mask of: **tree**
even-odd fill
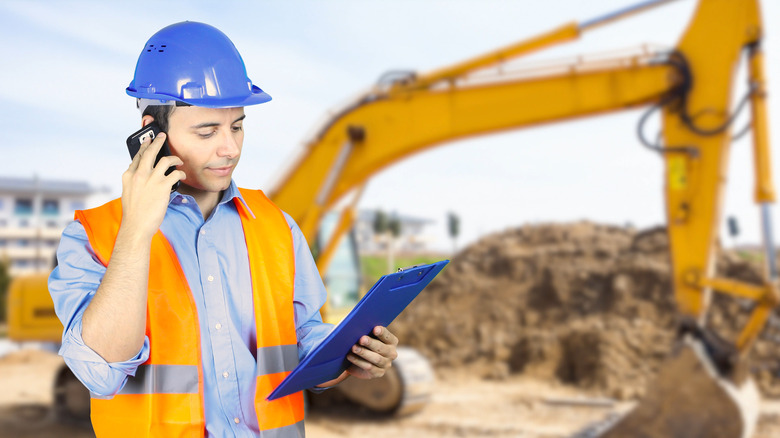
[[[0,322],[5,323],[7,316],[7,297],[8,287],[11,279],[8,270],[8,265],[7,260],[0,260]]]
[[[393,238],[397,238],[400,236],[402,229],[402,225],[400,220],[397,216],[393,216],[389,221],[388,228]]]
[[[449,235],[453,242],[453,253],[457,252],[457,238],[459,234],[460,226],[460,220],[458,216],[453,212],[449,212],[447,218]]]
[[[381,210],[377,210],[374,215],[373,228],[375,235],[380,236],[384,235],[388,229],[388,218],[386,214]]]
[[[387,251],[387,266],[388,272],[392,272],[393,259],[390,246],[390,240],[387,235],[390,227],[390,221],[388,215],[383,211],[378,209],[375,212],[373,224],[373,230],[375,234],[380,240],[384,241],[385,247]]]
[[[397,239],[400,235],[402,230],[402,225],[400,220],[397,215],[393,215],[390,219],[388,223],[388,228],[390,236],[388,248],[388,272],[392,272],[395,268],[394,255],[395,244]]]

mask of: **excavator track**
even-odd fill
[[[63,423],[78,425],[88,427],[91,425],[90,418],[90,397],[89,392],[75,376],[67,366],[63,363],[57,375],[54,385],[54,404],[53,408],[57,420]]]
[[[427,359],[414,349],[407,347],[397,347],[398,356],[393,365],[382,378],[369,380],[347,379],[337,387],[347,399],[377,413],[391,413],[399,416],[408,415],[422,410],[429,401],[431,396],[434,379],[433,369]]]

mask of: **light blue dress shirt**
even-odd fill
[[[256,378],[256,330],[253,308],[253,298],[246,244],[238,211],[233,199],[238,198],[251,214],[235,184],[233,181],[208,219],[204,221],[200,210],[193,197],[173,192],[160,229],[174,249],[185,274],[196,304],[199,321],[204,381],[206,436],[211,437],[258,437],[258,423],[254,405]],[[94,256],[83,227],[77,220],[65,229],[57,252],[58,266],[50,275],[49,286],[57,314],[65,327],[60,352],[68,366],[87,388],[97,395],[112,396],[123,388],[127,380],[149,358],[149,338],[134,358],[124,362],[109,363],[83,343],[81,335],[83,314],[101,281],[106,269]],[[294,308],[300,360],[329,333],[333,326],[322,322],[319,310],[326,301],[326,292],[304,236],[292,218],[285,214],[293,239],[295,259]]]

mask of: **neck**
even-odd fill
[[[219,202],[222,196],[223,191],[217,192],[212,192],[194,188],[182,183],[178,189],[179,193],[192,196],[195,200],[201,211],[204,220],[208,218],[213,210]]]

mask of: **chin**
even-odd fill
[[[225,190],[229,187],[229,180],[227,183],[221,184],[217,184],[217,183],[205,185],[203,189],[200,189],[207,192],[221,192]]]
[[[217,181],[197,181],[191,182],[184,180],[180,182],[185,185],[194,190],[204,192],[220,192],[225,190],[229,187],[231,182],[231,178],[228,178],[224,181],[221,180]]]
[[[229,187],[232,180],[232,175],[229,175],[229,176],[222,178],[214,183],[218,186],[221,187],[221,190],[225,190]]]

